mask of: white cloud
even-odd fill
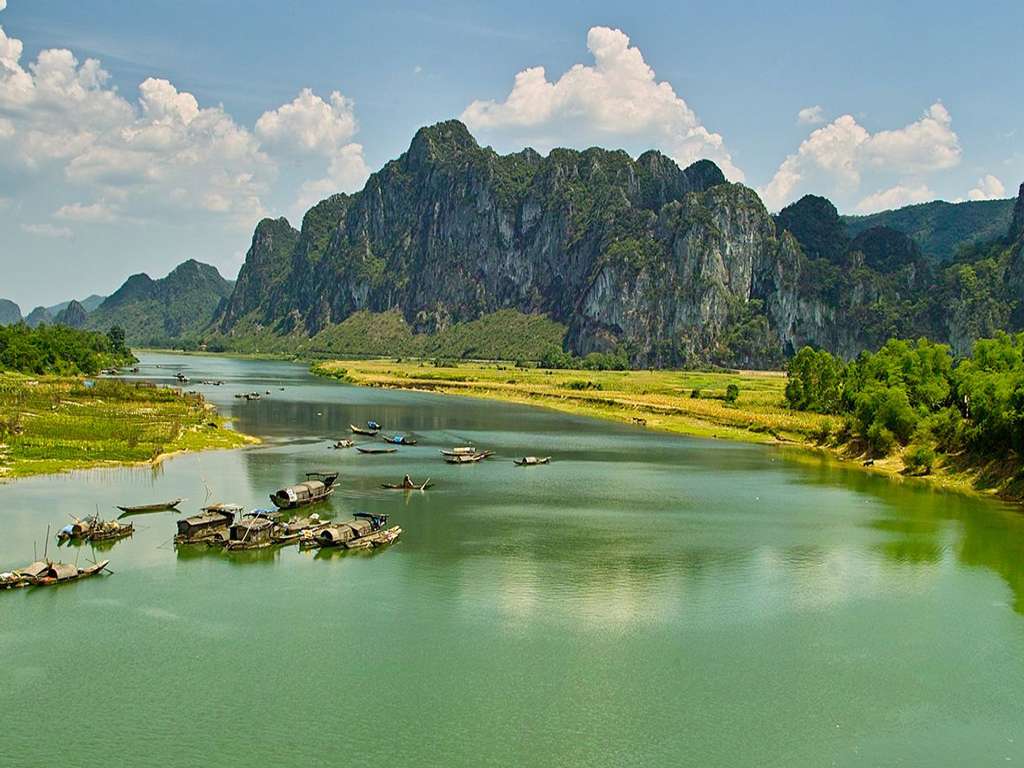
[[[5,10],[6,8],[6,0],[0,0],[0,11]]]
[[[1007,197],[1005,186],[998,178],[990,174],[988,174],[978,180],[976,187],[971,189],[967,195],[967,200],[977,201],[999,199]]]
[[[861,200],[856,207],[856,213],[866,214],[893,209],[913,204],[926,202],[935,199],[935,193],[926,185],[909,186],[898,185],[869,195]]]
[[[48,238],[54,238],[69,239],[74,235],[68,227],[58,227],[48,223],[41,224],[22,224],[21,229],[30,234]]]
[[[819,105],[814,106],[808,107],[799,110],[797,117],[797,123],[804,125],[812,125],[824,123],[823,108]]]
[[[256,121],[255,132],[268,146],[278,146],[290,151],[296,150],[331,155],[345,145],[357,131],[353,102],[336,91],[331,93],[329,104],[313,93],[311,89],[305,87],[292,102],[274,110],[266,112]]]
[[[849,192],[859,189],[863,172],[871,171],[902,176],[916,176],[953,167],[960,161],[961,151],[958,135],[952,130],[952,119],[947,109],[936,101],[919,120],[902,128],[871,133],[848,114],[812,132],[795,153],[785,159],[770,182],[759,191],[769,208],[777,209],[794,199],[797,189],[809,181],[819,187],[826,186]],[[908,182],[902,179],[898,185],[909,190]]]
[[[418,75],[422,73],[423,72],[423,68],[421,65],[418,64],[413,67],[413,73],[414,75]]]
[[[609,141],[637,139],[665,150],[683,166],[702,158],[714,159],[730,179],[741,181],[745,176],[734,164],[721,136],[706,129],[694,112],[666,81],[658,82],[654,71],[622,30],[594,26],[588,32],[587,45],[594,58],[594,65],[575,64],[554,82],[548,80],[543,66],[528,68],[517,74],[511,91],[503,101],[479,100],[472,102],[461,115],[463,120],[473,131],[515,131],[517,135],[546,146],[559,142],[570,144],[593,140],[606,145]]]
[[[96,203],[87,205],[78,203],[61,206],[54,214],[54,217],[62,220],[92,223],[107,223],[113,221],[115,217],[114,212],[110,207],[102,203]]]

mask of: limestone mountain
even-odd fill
[[[88,322],[88,313],[82,304],[76,300],[72,300],[58,313],[54,319],[54,323],[74,328],[84,328]]]
[[[16,324],[22,320],[20,307],[14,302],[7,299],[0,299],[0,325],[11,325]]]
[[[25,318],[26,324],[30,327],[35,327],[44,323],[48,324],[53,322],[53,317],[44,306],[36,306]]]
[[[150,344],[160,346],[197,332],[208,325],[220,306],[231,294],[233,283],[223,278],[216,268],[190,259],[182,263],[165,277],[155,280],[143,273],[132,276],[87,317],[87,327],[105,331],[116,325],[122,327],[130,344]]]

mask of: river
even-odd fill
[[[322,467],[341,471],[340,489],[321,511],[341,517],[355,511],[386,513],[406,531],[399,543],[371,555],[299,552],[295,547],[260,553],[176,552],[171,543],[175,513],[135,516],[136,534],[104,551],[115,573],[56,588],[0,592],[0,765],[21,766],[509,766],[982,766],[1024,761],[1024,518],[1018,508],[844,469],[825,460],[795,460],[771,448],[684,438],[537,409],[421,393],[354,388],[315,378],[289,363],[146,354],[139,375],[169,384],[179,367],[193,378],[225,379],[225,387],[197,387],[243,430],[266,441],[257,448],[179,456],[156,467],[97,470],[0,484],[0,569],[22,565],[70,515],[117,514],[112,505],[186,497],[182,511],[193,512],[205,499],[268,507],[268,493]],[[419,445],[378,457],[327,447],[368,418],[419,437]],[[478,465],[446,466],[437,448],[468,442],[496,450],[498,456]],[[378,488],[407,474],[436,483],[428,492],[405,494]],[[527,454],[554,456],[550,466],[519,468],[510,458]],[[253,389],[272,393],[256,403],[232,397]],[[88,550],[60,549],[65,561],[92,555]]]

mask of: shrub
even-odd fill
[[[830,419],[825,419],[812,431],[811,436],[819,445],[828,443],[830,439],[832,431],[832,423]]]
[[[883,457],[889,455],[896,445],[896,437],[891,430],[879,423],[873,423],[866,432],[866,437],[869,450],[872,456],[879,457]]]
[[[690,397],[692,399],[701,399],[701,390],[698,388],[694,388],[691,390]]]
[[[735,403],[739,396],[740,390],[738,386],[734,383],[730,383],[726,388],[724,398],[725,402],[732,404]]]
[[[936,457],[935,449],[925,444],[912,444],[904,453],[902,458],[905,468],[913,474],[931,474]]]

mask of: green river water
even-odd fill
[[[225,387],[196,387],[265,445],[252,449],[181,456],[158,467],[93,471],[0,484],[0,570],[26,564],[45,535],[77,515],[181,496],[187,513],[205,501],[207,484],[217,500],[266,507],[268,493],[322,467],[341,471],[340,490],[319,511],[339,516],[355,511],[386,512],[406,531],[398,544],[371,555],[299,552],[295,547],[262,553],[174,552],[174,512],[134,517],[137,533],[104,552],[115,574],[54,588],[0,593],[0,766],[699,766],[999,766],[1024,762],[1024,517],[1017,508],[904,484],[763,447],[682,438],[535,409],[418,393],[352,388],[312,377],[300,366],[283,363],[149,354],[140,375],[171,384],[174,371],[228,381]],[[330,441],[370,418],[419,438],[420,444],[383,457],[327,449]],[[479,465],[448,466],[437,448],[471,441],[498,454]],[[407,494],[378,489],[406,473],[437,483],[430,492]],[[519,469],[510,459],[524,454],[553,455],[550,466]],[[234,392],[271,389],[260,402],[237,401]],[[50,550],[73,562],[76,549]]]

